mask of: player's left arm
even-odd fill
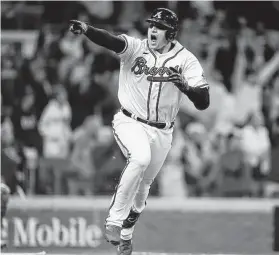
[[[209,85],[203,74],[203,70],[200,64],[197,59],[193,58],[193,59],[184,71],[180,67],[180,70],[170,67],[172,74],[170,75],[168,80],[174,83],[174,85],[192,101],[198,110],[204,110],[208,108],[210,104]]]

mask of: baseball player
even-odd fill
[[[135,224],[146,205],[146,202],[151,184],[161,168],[171,147],[173,128],[183,94],[187,96],[199,110],[205,110],[209,105],[209,86],[204,76],[202,67],[196,57],[175,40],[178,29],[178,18],[173,11],[163,8],[158,8],[152,13],[151,18],[147,19],[149,25],[147,39],[141,40],[124,34],[117,36],[105,30],[96,28],[85,23],[75,20],[70,21],[70,31],[76,34],[84,34],[93,42],[115,52],[120,58],[121,62],[120,67],[118,97],[122,107],[114,116],[112,127],[116,141],[127,159],[127,163],[121,175],[120,180],[112,200],[105,226],[105,239],[117,247],[118,253],[128,255],[132,253],[132,236]]]

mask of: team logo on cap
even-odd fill
[[[156,18],[161,19],[161,16],[162,12],[161,11],[159,12],[155,15],[153,16]]]

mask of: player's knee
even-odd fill
[[[153,183],[153,179],[147,179],[143,178],[141,182],[140,189],[146,189],[144,190],[148,189],[149,190],[152,183]]]
[[[142,153],[138,155],[136,155],[131,157],[131,161],[132,161],[139,166],[140,169],[145,170],[148,166],[149,165],[151,160],[151,156],[150,153],[144,152],[146,153]]]
[[[152,183],[153,183],[153,179],[145,179],[143,178],[141,182],[138,190],[138,194],[148,194]]]

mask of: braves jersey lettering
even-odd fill
[[[151,80],[149,76],[154,76],[158,74],[158,75],[162,76],[165,74],[170,75],[171,73],[170,69],[167,67],[158,67],[152,66],[154,67],[148,67],[146,63],[147,63],[147,61],[146,59],[142,57],[137,57],[139,58],[136,58],[135,62],[131,69],[132,72],[137,75],[142,74],[148,75],[147,79],[150,80]],[[179,66],[174,67],[177,69],[178,67]]]
[[[179,42],[175,41],[175,45],[169,52],[162,54],[156,52],[149,48],[147,39],[141,40],[125,35],[120,35],[126,40],[126,46],[123,52],[119,54],[121,60],[119,80],[119,88],[118,95],[120,103],[127,110],[139,117],[153,121],[170,123],[174,121],[179,109],[183,94],[172,82],[168,82],[168,77],[171,73],[169,68],[173,67],[181,72],[190,86],[196,86],[205,81],[203,74],[203,70],[199,62],[195,56],[181,45]]]

